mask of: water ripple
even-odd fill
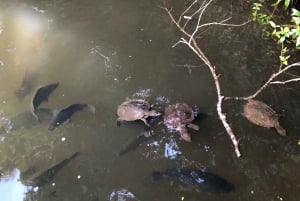
[[[135,195],[126,189],[124,188],[123,188],[119,190],[114,190],[110,193],[109,197],[109,201],[127,201],[131,200],[138,201],[138,200]]]

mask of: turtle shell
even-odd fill
[[[180,128],[178,127],[186,126],[186,125],[191,123],[194,119],[194,113],[192,107],[185,103],[174,103],[176,104],[172,104],[166,107],[165,110],[163,118],[164,120],[164,124],[169,128],[178,130]]]
[[[249,98],[248,103],[247,102],[244,106],[244,112],[243,114],[250,122],[259,126],[266,127],[268,128],[275,127],[280,135],[285,135],[285,131],[279,124],[278,118],[279,120],[279,118],[276,112],[270,107],[261,101],[250,99]]]
[[[140,99],[131,99],[129,100],[124,102],[120,105],[119,106],[117,110],[117,114],[121,120],[129,121],[133,121],[138,120],[143,118],[143,117],[148,115],[150,109],[150,105],[147,101]]]

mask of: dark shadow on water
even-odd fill
[[[198,113],[194,120],[194,121],[199,122],[204,120],[208,118],[210,116],[208,114],[204,113],[200,113],[202,112]]]

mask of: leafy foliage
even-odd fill
[[[282,24],[274,21],[274,11],[271,15],[262,12],[262,3],[254,3],[252,9],[252,20],[262,25],[266,26],[266,30],[267,36],[272,36],[270,37],[276,38],[277,42],[283,46],[290,43],[294,44],[296,49],[300,49],[300,11],[294,8],[291,9],[290,15],[291,19],[289,24]],[[280,3],[283,2],[284,9],[288,8],[295,2],[292,0],[278,0],[271,5],[276,9],[277,9]],[[288,60],[290,56],[286,56],[287,49],[283,48],[281,53],[280,60],[284,65],[288,65]]]

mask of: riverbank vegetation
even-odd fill
[[[262,27],[266,36],[272,38],[278,42],[282,47],[281,56],[280,54],[279,58],[283,65],[288,65],[288,61],[291,55],[288,54],[290,48],[300,50],[300,11],[295,8],[299,0],[274,0],[274,4],[271,4],[272,12],[268,11],[269,5],[265,5],[257,2],[253,4],[252,11],[252,21],[259,23]]]

